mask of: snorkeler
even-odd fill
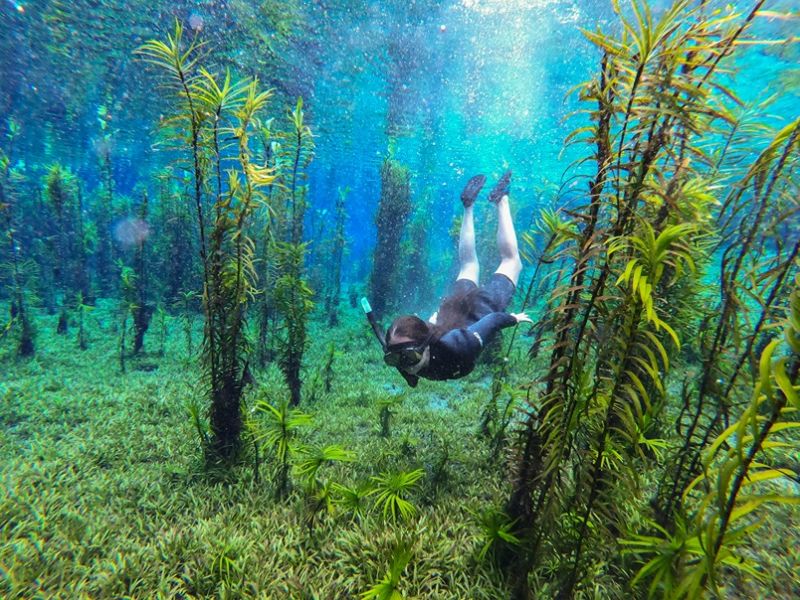
[[[365,300],[364,308],[376,334],[384,349],[384,360],[387,365],[396,367],[411,387],[415,387],[420,377],[435,380],[453,379],[465,376],[474,369],[478,356],[498,330],[523,322],[532,322],[526,313],[505,313],[514,293],[522,266],[509,205],[508,191],[511,175],[509,170],[503,175],[489,195],[489,201],[497,206],[498,215],[497,244],[501,257],[501,263],[487,284],[479,287],[479,266],[475,245],[473,205],[486,180],[485,176],[479,175],[470,178],[461,195],[464,211],[458,246],[460,269],[457,279],[437,311],[427,322],[414,315],[407,315],[395,318],[383,337]]]

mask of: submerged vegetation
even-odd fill
[[[234,5],[242,45],[276,61],[267,68],[249,55],[237,63],[222,39],[204,39],[202,18],[177,19],[168,35],[138,39],[132,63],[161,103],[154,147],[162,164],[125,187],[108,106],[99,106],[91,168],[66,156],[37,164],[19,150],[31,123],[8,118],[0,148],[0,370],[0,595],[6,598],[53,597],[388,598],[742,598],[799,596],[800,261],[800,115],[770,116],[778,97],[742,97],[740,56],[751,46],[758,18],[783,19],[759,0],[738,10],[683,0],[657,11],[643,0],[613,4],[615,22],[583,34],[596,52],[595,76],[574,89],[576,128],[563,142],[570,161],[560,190],[549,180],[533,203],[512,187],[525,265],[514,306],[537,317],[497,341],[491,360],[465,379],[404,388],[394,369],[386,369],[356,303],[363,290],[384,320],[410,304],[426,310],[449,279],[432,224],[440,219],[435,186],[397,148],[414,123],[413,93],[404,83],[436,42],[395,30],[386,59],[386,142],[363,167],[373,179],[367,184],[334,174],[376,150],[365,143],[342,146],[325,177],[313,171],[326,145],[338,140],[303,79],[299,59],[279,54],[290,39],[307,37],[300,3],[264,3],[253,15]],[[74,18],[57,3],[47,11],[53,54],[69,42]],[[427,115],[423,167],[434,169],[433,149],[448,128]],[[423,7],[397,6],[409,20],[425,18]],[[347,232],[374,222],[375,239]],[[255,34],[259,18],[275,31]],[[788,33],[781,52],[797,52]],[[361,205],[372,194],[368,219]],[[305,59],[320,50],[303,45]]]

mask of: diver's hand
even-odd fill
[[[520,312],[522,313],[510,313],[512,317],[514,317],[516,320],[518,324],[524,322],[532,323],[533,322],[531,318],[524,312]]]

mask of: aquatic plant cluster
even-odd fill
[[[383,121],[362,119],[358,148],[343,135],[312,84],[335,53],[322,42],[343,38],[336,28],[313,31],[318,20],[352,24],[355,41],[373,39],[357,3],[233,2],[221,13],[197,3],[133,13],[127,35],[110,36],[122,5],[103,5],[109,20],[99,23],[60,2],[7,3],[0,70],[33,87],[1,85],[0,165],[0,375],[0,595],[5,598],[743,598],[800,596],[800,437],[800,99],[796,10],[761,0],[729,6],[687,0],[614,2],[600,25],[578,29],[565,10],[556,22],[584,41],[592,72],[572,89],[571,130],[560,141],[562,162],[533,177],[524,160],[510,163],[524,269],[513,305],[535,317],[491,343],[475,373],[457,381],[424,382],[412,390],[385,364],[358,305],[363,294],[385,320],[400,310],[433,308],[452,275],[445,266],[453,257],[437,203],[455,194],[432,183],[454,172],[436,154],[459,125],[480,137],[484,114],[446,117],[424,99],[434,79],[408,87],[426,64],[446,70],[446,43],[418,32],[448,33],[443,17],[469,12],[472,25],[495,17],[514,31],[517,13],[549,3],[465,0],[434,9],[418,3],[378,3],[398,20],[381,25],[387,36],[378,67],[386,98]],[[746,88],[754,52],[790,65],[765,95]],[[69,76],[61,87],[43,67],[71,59],[90,65],[82,85]],[[11,47],[23,27],[39,51],[23,74]],[[91,154],[79,156],[59,133],[71,123],[93,138]],[[108,100],[87,120],[83,101],[102,83]],[[56,113],[25,107],[39,86]],[[101,66],[132,40],[118,71]],[[141,158],[134,186],[122,161]],[[369,186],[351,176],[356,165],[372,174]],[[481,154],[468,168],[499,161]],[[76,34],[84,19],[92,35]]]

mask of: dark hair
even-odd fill
[[[408,338],[418,344],[421,345],[430,339],[432,333],[432,329],[431,325],[415,315],[405,315],[395,319],[387,330],[385,339],[388,346],[392,337],[400,336]]]
[[[462,293],[449,296],[442,303],[438,312],[436,324],[429,323],[414,315],[405,315],[395,319],[387,330],[385,338],[387,345],[392,337],[399,336],[408,338],[418,345],[429,344],[437,341],[445,334],[452,330],[468,326],[475,295],[479,290],[475,288]]]

